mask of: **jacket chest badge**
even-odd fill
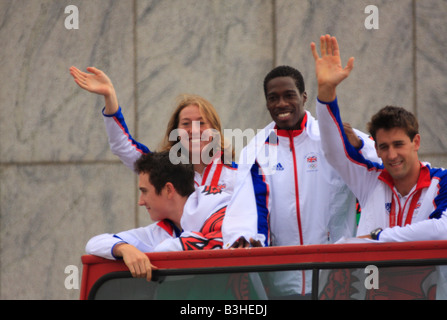
[[[307,171],[317,171],[318,169],[318,157],[316,153],[310,153],[305,156],[305,162]]]
[[[385,203],[385,209],[388,214],[390,214],[391,210],[391,204],[392,206],[391,202],[387,202],[389,203]]]

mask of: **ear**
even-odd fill
[[[415,147],[415,151],[418,151],[420,147],[420,145],[421,139],[420,134],[416,134],[413,139],[413,142]]]
[[[307,93],[305,90],[302,95],[303,95],[303,104],[305,104],[306,103],[308,98]]]
[[[174,195],[176,192],[176,190],[174,186],[171,182],[167,182],[164,187],[163,189],[168,198],[171,199]]]

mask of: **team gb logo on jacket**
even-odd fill
[[[317,171],[318,169],[318,157],[316,153],[310,153],[306,155],[306,163],[307,171]]]

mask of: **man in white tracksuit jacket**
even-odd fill
[[[420,137],[416,118],[403,108],[390,106],[384,108],[374,115],[370,123],[370,129],[376,144],[379,157],[383,160],[383,165],[368,161],[348,144],[343,129],[335,89],[338,83],[348,76],[353,66],[353,58],[344,69],[332,71],[331,67],[335,57],[339,58],[338,44],[335,38],[328,35],[322,38],[323,49],[320,59],[313,44],[313,51],[316,62],[319,85],[317,107],[317,113],[321,124],[322,144],[328,160],[337,170],[357,197],[362,208],[362,213],[357,234],[381,241],[406,241],[439,240],[447,239],[447,170],[440,168],[433,168],[428,164],[420,162],[417,154],[420,144]],[[373,230],[377,228],[384,230]]]
[[[106,233],[95,236],[89,240],[86,246],[86,250],[87,254],[91,254],[113,260],[122,258],[114,255],[113,250],[116,245],[122,243],[126,243],[131,244],[144,253],[155,252],[179,251],[188,250],[220,249],[222,246],[222,239],[220,227],[231,195],[220,190],[214,189],[208,186],[196,187],[194,192],[189,196],[185,204],[180,222],[182,229],[179,229],[170,219],[165,219],[152,223],[147,226],[120,232],[115,234]]]
[[[350,58],[346,67],[342,67],[337,39],[328,35],[320,37],[321,59],[313,42],[311,46],[313,55],[315,59],[318,88],[317,112],[321,125],[322,146],[328,160],[338,171],[359,200],[362,209],[362,213],[357,233],[358,237],[370,239],[372,241],[391,242],[438,240],[447,240],[447,170],[440,168],[434,168],[427,164],[419,161],[418,154],[420,139],[417,120],[411,113],[400,107],[388,106],[383,108],[372,117],[368,127],[376,143],[378,157],[382,159],[383,165],[368,161],[348,144],[341,120],[337,99],[336,88],[350,73],[353,67],[354,58]],[[445,266],[438,266],[437,299],[447,299],[447,271]]]
[[[343,236],[354,236],[356,228],[356,200],[336,171],[328,163],[321,148],[319,123],[303,108],[307,98],[302,77],[299,71],[287,66],[280,66],[271,71],[265,79],[265,91],[267,106],[274,121],[258,134],[241,153],[238,164],[237,183],[222,226],[224,248],[236,247],[245,242],[260,243],[264,246],[277,246],[333,243]],[[285,271],[271,274],[270,279],[272,283],[270,290],[271,297],[288,298],[297,298],[308,295],[311,290],[311,271]],[[357,147],[364,152],[375,154],[373,142],[363,133],[355,131],[360,143]]]
[[[148,258],[144,253],[159,251],[171,251],[217,249],[222,248],[221,226],[228,202],[232,196],[216,186],[194,186],[194,170],[192,165],[179,164],[175,165],[170,162],[169,152],[157,152],[144,154],[137,161],[135,167],[139,175],[139,186],[141,193],[139,205],[146,207],[154,223],[147,226],[113,234],[107,233],[96,236],[89,240],[86,246],[86,253],[103,257],[109,259],[123,259],[134,277],[144,277],[150,280],[152,267]]]

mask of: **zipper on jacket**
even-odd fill
[[[298,174],[297,169],[297,164],[294,144],[292,132],[291,131],[289,135],[289,139],[290,151],[292,152],[293,160],[294,173],[295,193],[296,211],[298,227],[299,235],[300,245],[303,245],[303,241],[302,228],[300,211],[299,200]],[[305,271],[303,269],[302,272],[302,290],[301,295],[305,295],[306,283],[305,275]]]
[[[293,141],[293,136],[289,134],[289,139],[290,149],[293,158],[294,176],[295,197],[296,209],[297,221],[298,225],[299,235],[300,245],[303,245],[302,227],[301,220],[299,202],[299,193],[298,180],[297,163],[296,158],[295,149]]]

